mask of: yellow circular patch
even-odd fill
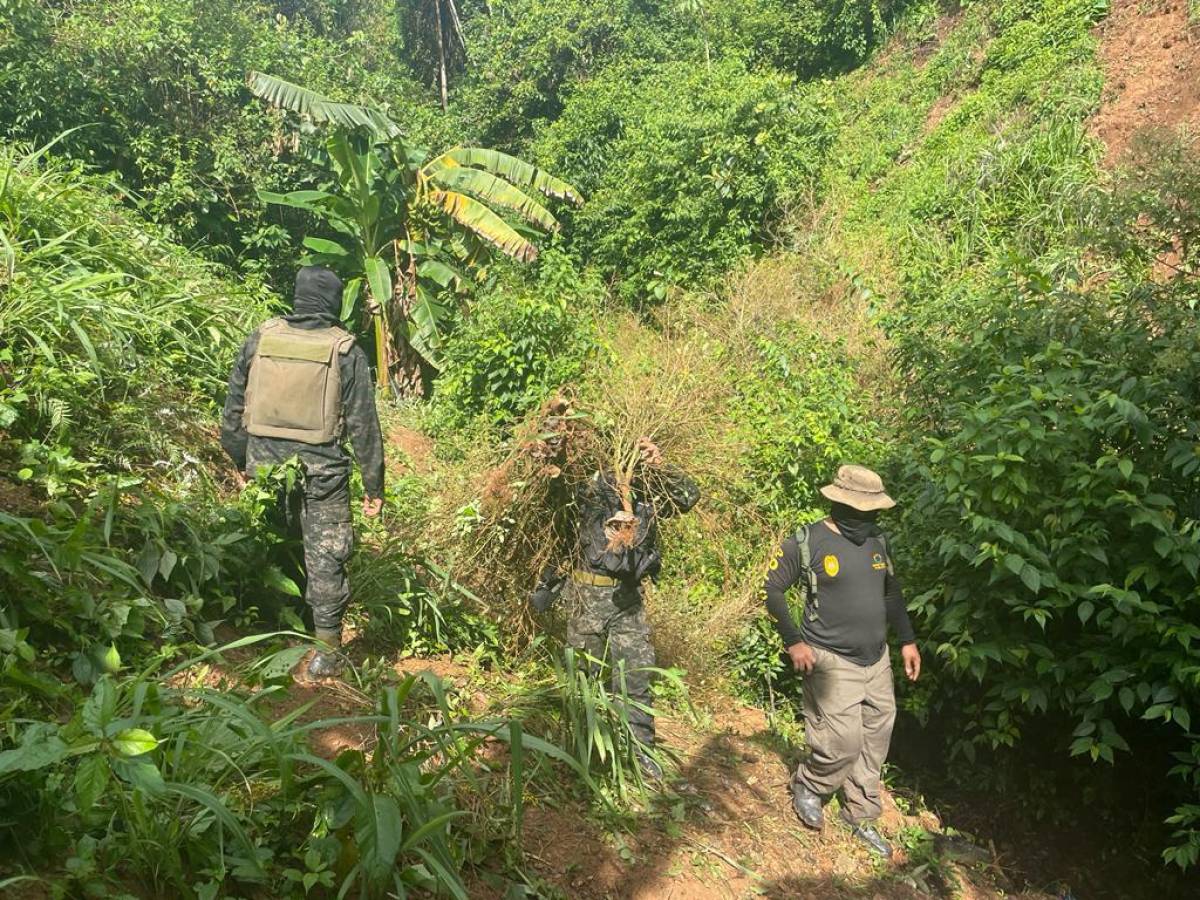
[[[834,555],[826,555],[823,560],[824,572],[830,577],[836,577],[840,570],[840,564],[838,558]]]

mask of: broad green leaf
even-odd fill
[[[523,262],[531,262],[538,257],[537,248],[517,232],[486,205],[463,193],[435,189],[428,193],[427,198],[431,203],[473,235],[495,247],[503,253]]]
[[[95,753],[84,758],[77,767],[74,782],[76,801],[79,811],[85,813],[97,802],[104,792],[110,779],[110,765],[107,757],[101,753]]]
[[[1041,580],[1038,570],[1029,564],[1023,566],[1020,572],[1020,578],[1025,585],[1031,592],[1036,593],[1040,590]]]
[[[326,211],[321,204],[325,201],[335,200],[336,195],[321,190],[300,190],[282,194],[275,192],[263,190],[259,190],[256,195],[266,204],[280,205],[321,215]]]
[[[431,181],[448,191],[470,194],[490,205],[497,205],[512,210],[533,225],[550,232],[557,231],[559,227],[557,220],[542,204],[511,184],[488,172],[470,168],[465,168],[454,163],[432,169]]]
[[[150,752],[158,746],[158,741],[151,733],[143,729],[131,728],[119,732],[113,739],[113,747],[120,754],[127,757],[138,756]]]
[[[1123,687],[1119,693],[1119,702],[1127,714],[1132,710],[1135,698],[1134,691],[1128,687]]]
[[[97,681],[88,699],[84,702],[81,712],[81,717],[84,725],[97,737],[103,737],[109,724],[115,716],[117,700],[117,694],[111,678],[104,676]]]
[[[381,883],[393,869],[397,855],[403,842],[403,816],[396,801],[390,795],[370,795],[370,802],[358,812],[355,833],[362,852],[361,860],[365,873],[370,881],[377,884]]]
[[[469,147],[458,147],[444,155],[462,166],[477,167],[499,176],[519,187],[529,187],[545,195],[567,200],[577,205],[582,204],[583,198],[572,185],[547,173],[516,157],[489,148]]]
[[[363,262],[371,295],[377,303],[386,308],[391,301],[392,295],[392,281],[389,267],[384,260],[377,256],[368,258]]]
[[[263,582],[270,587],[287,595],[297,597],[302,596],[302,592],[294,580],[287,576],[277,566],[270,566],[262,571]]]
[[[357,311],[357,307],[363,281],[360,276],[349,280],[344,286],[341,311],[339,317],[343,324],[352,325],[352,320]]]
[[[337,256],[342,257],[347,256],[349,252],[340,245],[333,241],[327,239],[312,237],[306,237],[303,241],[303,245],[319,253],[331,256]]]
[[[116,757],[111,760],[112,770],[117,775],[135,788],[141,790],[151,796],[160,797],[166,793],[166,785],[157,766],[147,758],[124,758]]]
[[[409,312],[412,326],[409,335],[409,340],[415,350],[427,361],[436,368],[441,368],[441,350],[444,324],[449,318],[451,311],[449,307],[439,302],[434,294],[419,284],[416,290],[416,294]]]
[[[247,79],[247,86],[253,95],[277,108],[286,109],[308,117],[317,122],[328,122],[348,129],[363,128],[372,130],[382,137],[395,138],[400,137],[400,128],[381,111],[368,107],[334,101],[318,93],[273,76],[258,72],[250,72]]]
[[[0,775],[18,771],[36,771],[59,763],[69,755],[69,748],[49,727],[39,728],[35,726],[23,735],[21,745],[14,749],[0,752]]]
[[[417,273],[419,277],[429,279],[443,288],[448,287],[453,280],[466,281],[467,277],[464,273],[439,260],[433,259],[425,259],[417,265]]]

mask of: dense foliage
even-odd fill
[[[377,896],[416,889],[461,897],[476,874],[525,891],[519,849],[524,796],[582,791],[607,816],[644,798],[618,705],[576,666],[533,638],[521,602],[536,573],[510,565],[516,517],[483,542],[486,507],[533,489],[495,465],[535,445],[546,399],[565,390],[589,422],[652,429],[703,484],[703,506],[664,528],[665,569],[649,603],[661,663],[686,667],[688,684],[762,700],[783,727],[798,693],[756,595],[773,542],[821,509],[816,489],[843,460],[877,465],[902,503],[889,525],[926,660],[927,678],[902,696],[909,719],[944,739],[938,767],[1019,796],[1032,814],[1076,816],[1086,797],[1095,823],[1177,870],[1200,863],[1200,395],[1197,390],[1200,151],[1185,135],[1155,134],[1111,172],[1085,122],[1102,98],[1094,25],[1109,11],[1104,0],[982,0],[960,6],[925,0],[494,0],[490,2],[193,0],[0,0],[0,796],[0,846],[64,897],[138,888],[188,898],[257,890],[286,897],[327,889]],[[236,494],[212,432],[230,359],[246,331],[279,305],[301,254],[336,265],[352,281],[345,312],[395,304],[388,325],[440,371],[429,403],[385,412],[396,434],[386,523],[367,527],[353,564],[362,655],[351,716],[374,752],[312,753],[317,714],[277,711],[305,645],[269,632],[306,629],[293,604],[302,574],[280,496],[298,475],[285,465]],[[491,717],[466,712],[462,698],[396,673],[396,656],[455,650],[501,672]],[[1146,783],[1147,835],[1099,785]],[[452,6],[463,30],[443,69],[435,27]],[[562,184],[578,187],[583,206],[546,208],[531,195]],[[494,260],[487,246],[532,263],[536,238],[561,220],[562,232],[530,267]],[[231,629],[265,634],[211,653]]]

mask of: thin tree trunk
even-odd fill
[[[441,108],[444,114],[448,108],[448,98],[446,52],[442,24],[442,13],[441,0],[435,0],[435,11],[436,31],[439,59],[439,75]]]
[[[424,394],[424,383],[422,377],[421,358],[411,346],[406,338],[401,337],[397,342],[396,362],[392,375],[392,387],[398,397],[403,398],[422,398]]]
[[[390,358],[389,347],[390,341],[386,319],[386,310],[381,304],[377,312],[372,313],[374,320],[374,332],[376,347],[376,389],[381,392],[386,391],[389,381]]]
[[[393,331],[394,335],[395,364],[391,376],[392,387],[397,396],[404,398],[420,398],[424,396],[424,383],[422,377],[422,359],[412,346],[406,333],[413,298],[416,288],[415,282],[416,276],[415,265],[410,258],[410,264],[406,270],[401,265],[398,242],[392,242],[396,258],[396,278],[393,299],[398,321]],[[406,228],[406,235],[411,242],[411,237]]]

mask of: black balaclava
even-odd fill
[[[318,318],[332,325],[339,324],[342,301],[343,285],[337,275],[327,268],[315,266],[301,268],[296,277],[293,305],[293,315],[297,317]]]
[[[830,515],[841,534],[857,546],[861,546],[868,538],[879,535],[881,531],[876,522],[878,511],[861,511],[843,503],[833,502]]]

